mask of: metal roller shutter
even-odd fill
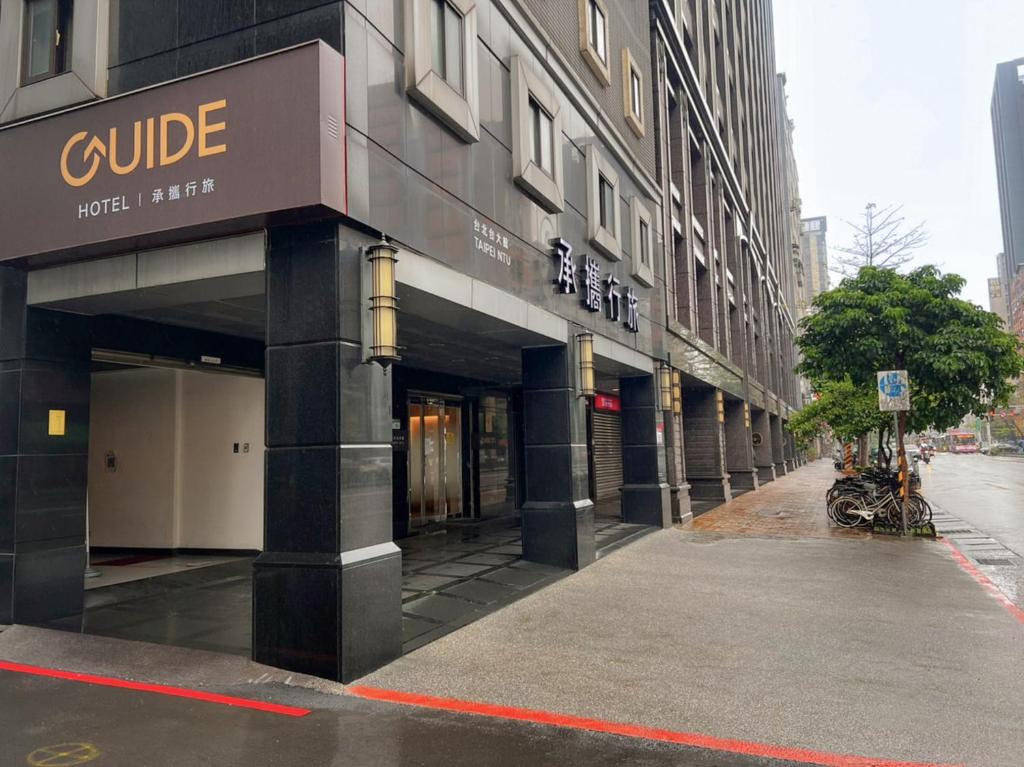
[[[592,413],[593,453],[593,460],[597,501],[619,497],[619,489],[623,482],[621,440],[621,419],[619,414],[595,411]]]

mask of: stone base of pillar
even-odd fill
[[[757,470],[753,469],[745,470],[736,470],[730,469],[730,485],[732,490],[739,490],[750,491],[757,490],[760,484]]]
[[[400,657],[402,650],[401,583],[401,551],[391,542],[340,554],[284,553],[263,552],[254,563],[252,657],[255,662],[348,683]]]
[[[621,492],[623,521],[627,523],[655,526],[663,529],[672,526],[672,513],[670,488],[668,484],[658,484],[656,485],[623,485]]]
[[[684,484],[678,486],[670,487],[672,515],[673,523],[680,524],[692,520],[693,516],[690,501],[690,485]]]
[[[798,464],[795,459],[790,458],[786,460],[787,470],[791,472],[796,470]]]
[[[776,477],[782,476],[789,473],[787,465],[785,461],[780,462],[776,462],[774,466],[775,466]]]
[[[696,477],[687,477],[690,487],[690,498],[700,500],[719,500],[726,502],[732,500],[731,488],[729,479],[725,477],[702,478]]]
[[[578,570],[594,562],[596,558],[594,515],[594,505],[589,499],[572,504],[528,502],[522,507],[522,537],[523,559],[562,568]]]
[[[773,481],[777,478],[774,465],[769,465],[765,466],[758,466],[757,470],[759,482],[762,485]]]

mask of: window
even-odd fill
[[[589,144],[586,148],[587,176],[587,231],[590,244],[607,257],[614,260],[621,260],[621,212],[619,177],[613,166],[602,155],[597,145]]]
[[[630,200],[632,274],[636,281],[651,288],[654,284],[653,241],[653,219],[649,209],[638,197],[634,196]]]
[[[627,122],[637,137],[643,137],[645,130],[644,115],[643,78],[642,71],[628,48],[622,48],[622,55],[624,115]]]
[[[609,62],[609,53],[610,49],[609,38],[608,11],[604,0],[579,0],[579,40],[581,54],[600,82],[605,85],[610,85],[611,81]]]
[[[532,134],[531,151],[531,161],[550,176],[553,170],[552,146],[553,144],[552,121],[546,110],[531,96],[529,102],[531,129]]]
[[[477,83],[477,3],[473,0],[405,0],[405,51],[406,89],[410,96],[447,126],[464,141],[471,143],[479,140],[480,134]]]
[[[433,44],[432,67],[454,90],[461,94],[464,92],[463,73],[463,16],[446,0],[432,0],[431,33]]]
[[[66,72],[70,59],[72,0],[26,0],[23,19],[23,38],[22,85],[28,85]]]
[[[515,183],[529,194],[534,201],[548,213],[558,213],[564,209],[564,195],[562,151],[561,104],[541,78],[520,56],[511,56],[511,85],[513,176]]]
[[[606,28],[607,24],[605,14],[601,8],[595,0],[588,0],[588,9],[590,32],[590,44],[598,57],[602,62],[607,63],[606,33]]]
[[[615,235],[616,231],[614,218],[615,204],[615,189],[611,182],[602,174],[599,174],[599,218],[600,226]]]

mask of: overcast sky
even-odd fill
[[[935,263],[968,279],[964,296],[988,308],[987,278],[996,276],[996,255],[1002,248],[989,107],[996,63],[1024,56],[1024,0],[773,0],[777,70],[787,74],[788,111],[795,124],[794,142],[799,174],[803,217],[827,215],[829,248],[851,241],[851,230],[841,219],[857,220],[867,202],[902,204],[909,224],[925,220],[931,238],[914,263]]]

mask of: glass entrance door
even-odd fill
[[[410,527],[415,528],[428,523],[463,517],[462,468],[462,405],[458,400],[426,396],[410,395],[408,403]]]

